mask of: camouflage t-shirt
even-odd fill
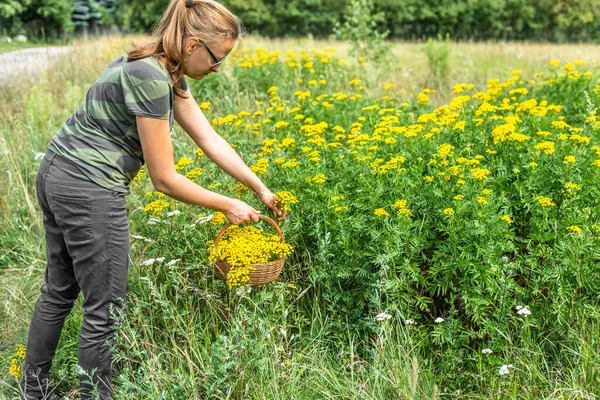
[[[122,193],[129,193],[128,184],[134,178],[144,162],[141,146],[136,124],[136,115],[169,121],[170,130],[173,125],[173,109],[175,98],[172,83],[167,71],[156,58],[152,57],[129,62],[124,54],[108,66],[89,90],[82,105],[64,124],[54,137],[49,145],[49,150],[74,163],[86,177],[103,187]],[[182,76],[181,87],[186,90],[187,84]]]

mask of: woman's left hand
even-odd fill
[[[277,215],[276,220],[278,222],[286,218],[287,213],[285,210],[281,210],[276,204],[277,197],[270,190],[265,188],[261,191],[256,193],[260,200],[270,209]]]

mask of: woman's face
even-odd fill
[[[217,65],[215,59],[221,60],[229,54],[235,45],[235,40],[227,40],[216,45],[211,46],[208,48],[195,37],[188,37],[185,42],[183,62],[183,74],[191,78],[198,80],[213,72],[218,72],[221,64]],[[210,51],[215,57],[211,56]]]

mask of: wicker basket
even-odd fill
[[[283,266],[285,260],[285,256],[279,259],[265,263],[250,264],[256,268],[249,273],[250,281],[250,285],[260,285],[268,283],[278,278]],[[225,280],[232,265],[222,260],[217,260],[214,264],[214,271],[217,277],[222,280]],[[281,230],[277,223],[267,216],[259,215],[260,218],[270,223],[277,232],[281,238],[281,243],[285,243],[285,239]],[[215,246],[216,246],[228,228],[233,224],[227,223],[220,230],[214,242]]]

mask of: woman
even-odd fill
[[[83,104],[53,138],[38,172],[36,187],[45,227],[48,259],[44,282],[30,325],[23,386],[26,400],[47,397],[49,372],[63,324],[81,290],[83,295],[84,318],[79,341],[80,390],[82,399],[90,398],[95,387],[103,399],[111,399],[111,345],[114,335],[114,309],[123,307],[128,273],[129,238],[125,201],[128,184],[145,162],[153,184],[158,191],[183,202],[220,211],[235,225],[258,220],[259,211],[239,200],[226,197],[203,188],[175,171],[170,133],[174,119],[210,159],[226,172],[253,190],[264,204],[284,219],[286,213],[276,207],[274,195],[247,166],[224,139],[214,131],[188,90],[185,78],[201,79],[213,72],[218,72],[221,64],[243,33],[239,19],[223,6],[212,0],[172,0],[156,29],[154,43],[137,46],[108,66],[88,92]]]

